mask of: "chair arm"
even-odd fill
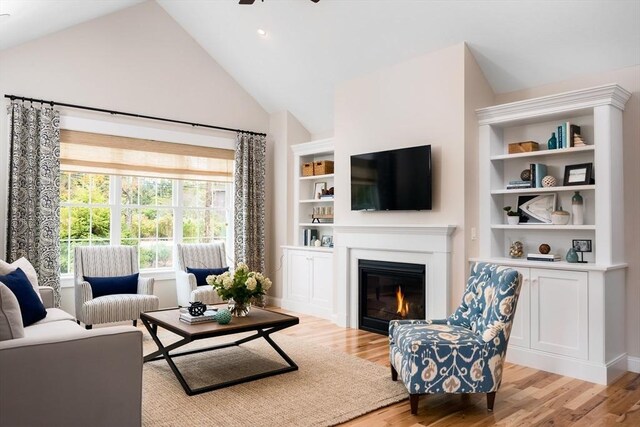
[[[130,326],[119,326],[86,331],[78,327],[78,331],[4,341],[0,343],[0,365],[11,369],[0,369],[0,425],[42,425],[141,426],[142,388],[142,331]],[[39,400],[35,411],[31,397],[44,394],[48,397]]]
[[[88,300],[89,302],[93,297],[91,285],[85,281],[80,282],[76,282],[75,287],[75,306],[76,318],[82,320],[81,315],[82,307]]]
[[[54,304],[55,298],[54,290],[52,287],[46,286],[39,286],[39,291],[45,308],[54,308]]]
[[[154,278],[150,278],[140,277],[139,275],[138,282],[137,294],[148,295],[153,295],[154,291]]]
[[[197,284],[196,279],[194,274],[190,273],[180,270],[176,270],[176,287],[178,303],[181,306],[188,306],[191,298],[191,292],[197,289]]]

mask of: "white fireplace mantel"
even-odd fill
[[[334,225],[334,249],[337,266],[337,281],[335,307],[335,322],[341,326],[358,327],[358,260],[365,259],[383,261],[412,263],[425,265],[426,273],[425,281],[426,285],[426,318],[442,318],[447,316],[450,280],[451,236],[457,226],[451,225]]]

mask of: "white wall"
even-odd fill
[[[182,120],[266,132],[269,126],[269,114],[242,88],[168,15],[154,1],[145,3],[76,26],[34,41],[0,52],[0,95],[11,94]],[[6,120],[2,119],[0,125],[0,197],[2,202],[0,218],[0,256],[4,252],[5,244],[7,176],[8,131]],[[171,280],[158,282],[156,288],[163,306],[175,304],[175,283]],[[63,308],[73,310],[73,293],[70,289],[63,292]],[[150,123],[138,120],[111,118],[107,115],[99,115],[100,119],[133,124]],[[175,130],[198,133],[213,133],[181,126],[173,126]],[[157,124],[159,128],[172,129],[171,125]],[[229,133],[218,133],[228,138]]]
[[[617,83],[633,94],[627,103],[623,114],[624,162],[624,188],[619,190],[624,192],[625,243],[626,261],[629,265],[627,272],[626,301],[626,333],[627,351],[629,355],[638,358],[635,362],[636,369],[640,369],[640,312],[640,245],[640,193],[637,188],[640,181],[640,66],[636,66],[602,73],[587,75],[579,78],[506,94],[497,95],[496,99],[497,103],[503,103],[537,97],[611,83]],[[620,331],[624,330],[620,324]]]
[[[477,162],[477,156],[473,155],[477,141],[477,119],[469,111],[481,106],[491,105],[493,98],[491,91],[479,68],[463,43],[391,66],[341,84],[337,89],[335,103],[335,127],[336,197],[335,202],[336,220],[340,225],[371,224],[449,224],[458,226],[453,236],[451,309],[458,304],[464,288],[468,271],[465,236],[469,234],[466,223],[468,210],[474,215],[477,211],[477,199],[466,203],[467,185],[476,182],[477,166],[467,171],[470,162]],[[398,148],[431,143],[433,160],[433,210],[421,212],[351,212],[350,207],[350,195],[349,158],[353,154]],[[466,77],[467,63],[470,75]]]

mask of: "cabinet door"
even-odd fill
[[[509,345],[513,345],[528,348],[530,347],[530,269],[526,268],[519,268],[511,267],[519,272],[522,276],[522,281],[520,293],[515,313],[509,341]]]
[[[310,263],[311,256],[306,252],[300,251],[289,251],[287,259],[287,266],[288,274],[287,278],[288,292],[288,298],[293,301],[304,302],[308,302],[310,297],[310,282],[311,278]]]
[[[531,348],[567,356],[584,359],[588,359],[588,274],[584,272],[557,270],[531,269]]]
[[[311,301],[316,305],[323,308],[330,309],[332,296],[331,292],[333,285],[333,261],[332,254],[316,254],[313,256],[311,290]]]

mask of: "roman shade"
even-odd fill
[[[229,182],[233,181],[234,155],[233,150],[118,136],[62,129],[61,133],[60,152],[61,169],[67,171],[123,175],[144,176],[196,180],[211,180]]]

